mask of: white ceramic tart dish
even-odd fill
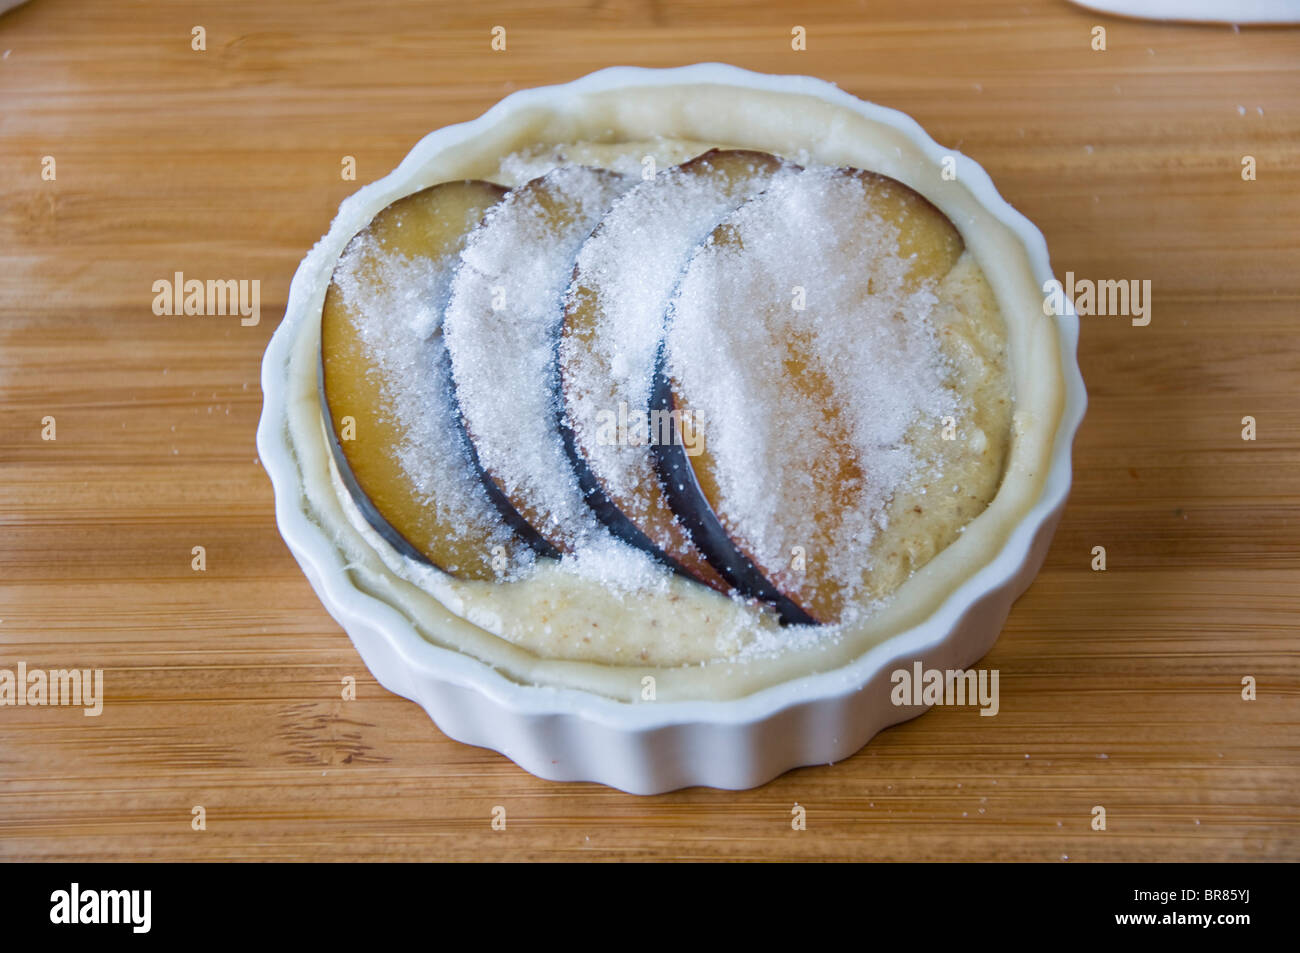
[[[841,761],[883,729],[925,710],[890,700],[894,670],[969,668],[991,648],[1009,611],[1042,563],[1071,486],[1071,445],[1087,402],[1076,360],[1077,316],[1044,314],[1044,287],[1052,276],[1043,235],[1002,199],[978,164],[933,142],[913,120],[812,78],[755,74],[719,63],[665,70],[612,67],[567,84],[512,94],[478,119],[426,135],[393,173],[353,194],[293,278],[286,315],[263,358],[259,456],[273,483],[279,529],[319,596],[384,688],[420,703],[447,736],[498,751],[544,779],[596,781],[643,795],[696,785],[738,789],[756,786],[795,766]],[[876,354],[866,332],[835,349],[871,413],[841,412],[870,456],[869,475],[912,464],[837,556],[861,577],[856,558],[880,561],[880,588],[835,600],[754,559],[744,565],[779,592],[732,593],[686,540],[657,536],[677,574],[619,542],[587,544],[603,531],[550,480],[563,453],[540,439],[529,453],[518,450],[492,400],[505,400],[523,429],[546,417],[529,368],[551,352],[526,335],[528,319],[547,322],[557,264],[570,276],[615,274],[637,244],[619,246],[619,208],[631,235],[655,236],[654,202],[638,206],[637,184],[714,149],[763,157],[694,211],[705,227],[684,271],[665,271],[650,248],[631,288],[676,287],[654,381],[708,407],[709,367],[664,356],[697,324],[711,334],[705,303],[768,278],[786,295],[786,263],[800,261],[800,242],[780,237],[781,228],[816,232],[822,220],[791,226],[788,211],[812,208],[797,190],[822,173],[840,193],[815,192],[827,220],[874,188],[905,228],[933,218],[944,229],[942,274],[975,274],[986,298],[916,278],[928,252],[909,253],[893,224],[875,222],[836,250],[850,264],[894,234],[900,267],[875,273],[871,294],[959,319],[891,346],[948,369],[980,350],[980,299],[998,322],[996,355],[962,377],[1004,381],[1006,400],[919,379],[911,367],[864,374],[848,357]],[[527,512],[529,486],[547,503],[532,548],[564,559],[537,558],[497,579],[442,571],[378,530],[334,441],[337,423],[321,406],[333,365],[322,359],[322,315],[357,290],[338,276],[374,219],[400,199],[446,183],[466,183],[454,213],[471,223],[504,193],[467,240],[454,275],[430,276],[446,294],[442,373],[457,401],[427,419],[456,419],[492,499],[507,512]],[[848,293],[839,257],[826,262],[796,300]],[[941,419],[975,434],[986,462],[925,436]],[[527,250],[532,266],[497,282],[515,236],[529,230],[546,241]],[[690,536],[729,583],[745,574],[709,548],[709,535],[691,525]],[[389,344],[403,381],[430,362],[418,349]],[[489,335],[496,297],[513,295],[516,321]],[[725,246],[733,237],[760,263],[738,274]],[[724,499],[759,512],[763,494],[733,490]],[[565,188],[580,196],[571,215],[552,215]],[[720,520],[753,554],[767,544],[740,536],[719,504]],[[905,429],[890,423],[910,402],[924,404]],[[725,477],[726,430],[709,457]],[[591,461],[619,479],[617,459],[593,453]],[[427,491],[443,505],[452,492],[435,478]],[[428,321],[425,295],[405,327]],[[482,548],[504,554],[494,530],[482,536]],[[634,321],[638,308],[622,307],[612,321]],[[413,398],[440,400],[432,384]],[[383,428],[397,411],[366,419]],[[692,281],[713,291],[691,298]]]

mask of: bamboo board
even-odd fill
[[[1061,2],[681,3],[355,3],[87,4],[35,1],[0,18],[0,666],[104,668],[107,702],[98,719],[69,708],[0,708],[0,859],[570,859],[1177,860],[1300,859],[1300,649],[1300,403],[1298,399],[1300,31],[1114,21]],[[670,66],[708,59],[770,72],[809,73],[914,116],[932,136],[982,162],[1004,195],[1044,230],[1059,274],[1152,281],[1152,323],[1085,318],[1080,356],[1092,403],[1076,446],[1076,489],[1046,565],[981,666],[1001,671],[1001,714],[943,707],[886,732],[846,763],[798,770],[749,793],[692,790],[642,799],[594,785],[540,782],[499,755],[446,740],[417,706],[380,690],[277,536],[270,486],[255,456],[260,356],[283,310],[292,271],[351,190],[388,172],[427,130],[474,117],[508,92],[619,64]],[[261,323],[154,315],[152,282],[175,274],[261,280]],[[341,179],[342,156],[356,157],[357,182]],[[507,51],[489,49],[496,25],[507,27]],[[1093,546],[1107,548],[1107,571],[1091,570]],[[791,830],[794,804],[807,808],[807,830]],[[357,678],[358,699],[342,701],[340,680]],[[1092,50],[1093,25],[1107,27],[1107,50]],[[791,50],[793,26],[807,28],[807,50]],[[206,572],[191,570],[193,546],[206,547]],[[1244,415],[1257,419],[1257,440],[1240,439]],[[1258,679],[1257,700],[1241,699],[1244,675]],[[1107,831],[1090,828],[1095,805],[1107,808]],[[495,805],[507,807],[507,830],[490,827]],[[57,440],[42,440],[43,417],[55,417]],[[191,50],[192,27],[202,25],[207,49]],[[1256,157],[1257,179],[1242,180],[1245,155]],[[42,156],[55,157],[56,178],[42,179]],[[205,808],[206,830],[193,830],[193,807]]]

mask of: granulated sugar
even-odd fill
[[[654,137],[634,142],[607,143],[587,142],[532,147],[504,157],[493,180],[506,185],[521,185],[562,166],[585,165],[605,168],[640,181],[707,151],[709,145],[704,143]]]
[[[395,452],[417,491],[458,527],[490,523],[502,539],[511,537],[482,486],[460,427],[469,433],[478,462],[524,518],[563,555],[553,579],[576,574],[630,600],[665,597],[675,581],[664,566],[608,533],[588,505],[561,436],[561,419],[573,430],[584,463],[630,519],[639,525],[661,495],[646,419],[661,344],[678,402],[701,424],[706,454],[691,460],[717,478],[717,516],[730,537],[781,590],[819,607],[834,603],[833,626],[776,629],[771,616],[718,630],[719,647],[738,661],[807,648],[879,605],[862,586],[895,493],[925,494],[929,478],[943,479],[940,454],[922,455],[913,444],[917,433],[955,412],[959,399],[935,329],[936,287],[906,248],[915,224],[896,202],[881,215],[881,180],[821,167],[801,169],[770,157],[710,175],[670,168],[645,181],[635,150],[619,153],[621,174],[567,163],[602,147],[579,145],[510,156],[502,162],[503,181],[518,182],[536,170],[546,174],[511,191],[470,235],[458,262],[436,263],[379,254],[358,238],[343,256],[366,256],[370,273],[340,267],[347,305],[367,318],[358,324],[407,438]],[[594,308],[580,337],[559,338],[566,307]],[[610,441],[597,434],[621,408],[629,439]],[[650,538],[671,557],[686,536]],[[807,570],[790,569],[794,551],[806,553]]]

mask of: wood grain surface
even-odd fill
[[[1300,31],[1113,21],[1056,0],[810,2],[374,3],[319,2],[123,3],[37,0],[0,18],[0,668],[103,668],[107,702],[98,719],[73,708],[0,707],[0,857],[7,859],[544,859],[1201,860],[1300,859],[1300,476],[1300,187]],[[542,782],[499,755],[446,740],[416,705],[382,691],[314,595],[276,531],[270,485],[256,458],[260,357],[283,311],[292,272],[350,191],[390,171],[426,131],[476,116],[508,92],[619,64],[673,66],[707,59],[778,73],[809,73],[912,115],[939,141],[968,153],[1046,234],[1058,274],[1152,281],[1152,323],[1086,317],[1080,357],[1092,404],[1076,445],[1075,491],[1046,565],[981,666],[1001,671],[1001,714],[943,707],[888,731],[843,764],[802,769],[744,794],[698,789],[641,799],[595,785]],[[261,319],[155,316],[152,283],[174,274],[261,281]],[[507,27],[507,51],[488,48],[495,25]],[[807,27],[807,51],[791,50],[792,26]],[[341,180],[342,156],[356,157],[357,182]],[[342,701],[341,678],[356,676],[358,699]],[[507,830],[490,829],[493,806],[507,807]],[[1090,569],[1092,547],[1106,547],[1107,571]],[[807,809],[807,830],[791,830],[795,802]],[[1107,808],[1107,831],[1090,829],[1095,805]],[[1107,50],[1090,48],[1095,24],[1107,28]],[[1241,439],[1243,416],[1257,419],[1257,440]],[[193,26],[206,28],[206,51],[191,50]],[[1256,157],[1257,180],[1242,180],[1244,155]],[[206,572],[190,568],[196,545],[206,547]],[[1242,700],[1245,675],[1257,679],[1258,699]],[[193,807],[206,809],[206,831],[192,830]],[[57,440],[42,440],[44,417],[55,417]]]

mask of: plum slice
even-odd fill
[[[320,399],[329,425],[329,441],[340,476],[368,523],[400,553],[465,579],[498,579],[524,549],[482,487],[455,413],[448,360],[442,334],[442,317],[452,273],[467,236],[507,190],[485,181],[456,181],[431,187],[402,198],[383,209],[350,241],[336,265],[324,301],[321,319]]]
[[[513,190],[490,212],[465,245],[453,280],[444,323],[457,407],[482,478],[504,515],[532,531],[540,542],[539,551],[552,556],[576,550],[585,542],[609,536],[587,503],[559,431],[556,344],[564,314],[564,299],[579,249],[611,204],[634,182],[614,172],[580,166],[562,166]]]
[[[683,574],[722,592],[731,585],[713,568],[671,508],[656,470],[651,442],[666,433],[650,415],[651,389],[667,304],[690,252],[728,212],[765,187],[785,163],[771,154],[742,150],[711,150],[638,184],[616,201],[578,252],[559,345],[559,378],[563,408],[561,431],[588,502],[602,521],[617,536]]]
[[[694,421],[696,452],[688,455],[682,440],[657,443],[653,448],[670,504],[710,561],[741,593],[771,603],[786,624],[839,623],[863,586],[870,548],[894,493],[915,478],[918,465],[910,435],[952,410],[954,398],[930,318],[937,284],[963,253],[962,239],[950,221],[923,197],[894,179],[858,170],[815,168],[774,179],[772,186],[733,211],[695,249],[672,298],[652,395],[654,409]]]

